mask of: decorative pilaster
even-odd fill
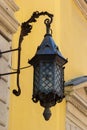
[[[19,10],[18,9],[18,8],[14,2],[13,0],[7,0],[9,1],[5,0],[0,0],[0,33],[9,41],[11,41],[12,37],[12,36],[16,31],[19,24],[18,23],[14,16],[15,11]]]
[[[17,29],[19,24],[15,18],[14,15],[15,11],[19,10],[18,9],[17,5],[15,4],[13,0],[0,0],[0,51],[4,51],[8,49],[9,50],[11,46],[12,37],[14,33],[15,33]],[[9,108],[9,100],[10,84],[10,76],[2,76],[4,77],[0,77],[0,130],[8,130],[8,124]],[[4,54],[1,56],[0,57],[0,73],[8,72],[9,70],[9,65],[11,65],[11,55],[9,52],[8,54]]]

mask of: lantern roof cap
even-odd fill
[[[47,54],[52,54],[50,55],[55,54],[59,56],[64,59],[66,59],[62,56],[61,52],[60,52],[58,47],[55,43],[51,35],[52,34],[46,34],[44,37],[44,38],[41,44],[38,48],[36,54],[36,55]]]
[[[44,37],[44,38],[41,44],[37,49],[35,56],[30,60],[27,62],[33,65],[36,63],[37,63],[37,61],[44,58],[45,60],[50,59],[50,60],[54,59],[55,56],[59,61],[60,64],[63,65],[66,63],[67,63],[67,59],[64,58],[59,50],[58,45],[57,47],[53,39],[52,38],[51,34],[46,34]]]

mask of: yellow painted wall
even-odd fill
[[[65,78],[66,82],[69,79],[83,75],[87,73],[86,65],[87,61],[86,62],[87,39],[86,34],[87,36],[86,30],[87,32],[87,22],[74,3],[73,0],[42,0],[44,1],[38,0],[15,0],[16,4],[19,6],[20,10],[16,13],[16,17],[19,22],[21,23],[27,20],[31,16],[32,12],[37,11],[47,11],[54,14],[54,20],[52,25],[53,33],[53,38],[64,56],[70,60],[66,66],[65,73]],[[32,67],[21,71],[20,81],[22,92],[21,96],[19,97],[15,97],[11,92],[10,98],[10,109],[9,126],[9,130],[61,130],[65,130],[65,109],[66,105],[65,100],[60,104],[58,104],[54,107],[52,109],[52,116],[51,118],[47,123],[44,119],[42,115],[43,111],[43,108],[38,104],[34,104],[31,99],[32,97],[33,72],[33,68]],[[22,53],[21,66],[25,66],[28,65],[27,62],[35,53],[37,47],[41,42],[45,33],[45,26],[43,23],[43,21],[45,17],[41,16],[37,21],[37,23],[34,23],[33,26],[32,33],[28,36],[24,38],[24,41],[22,45]],[[20,26],[16,34],[14,35],[13,40],[13,48],[17,47],[20,30]],[[16,88],[16,76],[14,76],[16,75],[12,76],[11,85],[11,91],[15,88]],[[16,68],[16,64],[17,58],[16,52],[14,52],[12,57],[13,59],[13,67]]]
[[[60,46],[63,54],[67,57],[68,57],[68,61],[69,61],[67,65],[66,66],[66,77],[65,75],[66,80],[80,76],[87,75],[87,66],[86,68],[87,62],[87,31],[87,21],[82,14],[79,8],[75,5],[74,0],[69,0],[63,1],[65,0],[60,0],[60,21],[61,19],[60,24],[61,24],[60,27],[61,32],[60,33]]]

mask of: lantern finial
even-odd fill
[[[45,119],[45,120],[49,120],[49,119],[51,116],[51,112],[49,108],[45,108],[44,113],[43,111],[43,115]]]

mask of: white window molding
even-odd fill
[[[65,95],[66,101],[66,130],[86,130],[87,128],[87,94],[85,89],[87,86],[87,81],[85,81],[83,82],[78,84],[78,82],[76,85],[76,81],[75,84],[70,85],[65,87],[65,93],[66,97]],[[81,79],[82,78],[79,78],[79,82]],[[73,80],[74,83],[75,80]],[[87,80],[87,77],[86,78]]]
[[[15,4],[13,0],[0,0],[0,51],[2,52],[8,50],[12,47],[12,37],[15,32],[16,32],[19,25],[19,24],[15,18],[14,15],[15,11],[19,10],[18,9],[18,6]],[[0,79],[0,130],[8,130],[8,126],[9,110],[9,103],[10,97],[9,99],[10,91],[10,76],[8,75],[4,76],[1,76]],[[11,67],[11,53],[5,53],[0,56],[0,74],[3,73],[9,72],[11,71],[9,67],[9,64]]]

